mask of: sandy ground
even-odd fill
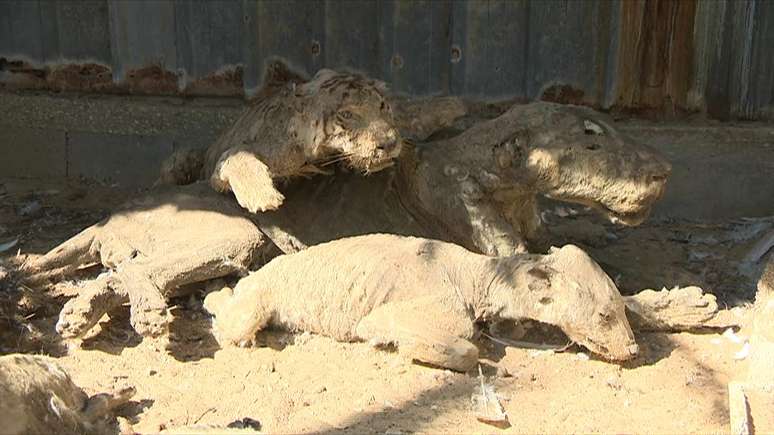
[[[270,332],[261,335],[262,348],[218,350],[198,296],[173,300],[175,318],[169,340],[143,341],[128,328],[127,312],[105,323],[81,343],[61,343],[52,328],[64,298],[51,295],[67,292],[67,284],[44,294],[23,288],[0,288],[0,354],[18,351],[55,355],[77,383],[91,394],[128,383],[138,389],[133,401],[120,411],[140,433],[187,425],[224,425],[247,417],[260,422],[265,431],[289,433],[521,432],[526,433],[707,433],[728,432],[727,381],[744,376],[747,361],[733,359],[742,346],[713,331],[700,334],[638,334],[641,356],[621,366],[590,358],[577,346],[560,353],[503,346],[483,338],[479,341],[482,371],[501,396],[512,426],[504,430],[478,422],[471,408],[471,395],[479,391],[478,373],[463,374],[410,364],[393,352],[373,349],[363,343],[345,344],[324,337]],[[625,292],[693,284],[715,293],[724,304],[744,307],[753,295],[752,279],[738,261],[761,233],[772,226],[772,220],[759,219],[710,224],[682,221],[653,220],[638,228],[616,228],[580,208],[548,204],[544,217],[551,229],[545,243],[575,242],[588,249]],[[53,181],[47,183],[0,179],[0,244],[19,237],[18,246],[0,254],[0,260],[11,261],[16,253],[42,253],[101,218],[133,192],[100,185]],[[562,339],[537,331],[529,335],[535,340],[561,344]],[[746,310],[740,310],[742,324],[746,322]],[[737,335],[746,336],[745,326]]]

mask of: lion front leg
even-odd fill
[[[252,213],[277,209],[284,202],[284,196],[274,187],[273,176],[268,166],[249,151],[243,148],[232,148],[222,154],[210,178],[210,184],[217,190],[223,192],[232,191],[240,205]]]
[[[160,289],[149,275],[147,268],[140,264],[131,264],[120,268],[117,272],[118,279],[128,295],[130,306],[130,319],[132,326],[138,334],[148,337],[158,337],[167,332],[171,317],[168,310],[166,298],[163,293],[164,289]]]
[[[86,334],[90,329],[96,325],[102,316],[129,300],[128,295],[120,282],[116,282],[113,276],[104,273],[96,279],[87,283],[81,290],[77,296],[66,303],[60,313],[55,329],[64,338],[79,338]]]
[[[471,336],[473,331],[473,322],[461,311],[448,312],[436,298],[426,297],[407,301],[389,303],[379,307],[361,320],[356,327],[356,335],[359,339],[376,344],[385,344],[392,343],[397,345],[399,353],[409,359],[435,366],[463,372],[473,369],[478,360],[478,348],[464,337]]]
[[[473,244],[485,255],[501,257],[527,252],[526,240],[517,228],[513,226],[503,214],[497,203],[489,196],[484,194],[483,190],[475,180],[468,179],[460,183],[460,189],[463,203],[468,216]]]

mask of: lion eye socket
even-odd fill
[[[347,119],[351,119],[353,116],[352,112],[345,110],[344,111],[340,111],[339,114],[342,118]]]

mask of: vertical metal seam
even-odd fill
[[[179,74],[178,72],[181,66],[177,64],[178,52],[177,29],[177,6],[176,2],[171,2],[172,12],[172,33],[174,36],[172,39],[175,67],[175,73],[177,81],[177,90],[182,92],[185,89],[186,81],[185,77],[188,72],[185,66],[182,67],[186,74]],[[165,64],[164,68],[168,70],[169,68],[169,61],[165,59]],[[193,65],[193,58],[192,63]]]
[[[40,0],[36,2],[37,7],[38,23],[39,30],[38,34],[40,41],[40,59],[39,59],[42,64],[46,64],[48,61],[46,57],[46,41],[42,34],[44,34],[43,27],[42,12],[41,7]]]
[[[524,0],[525,8],[525,18],[524,45],[523,52],[524,60],[522,86],[522,96],[526,98],[532,98],[529,94],[529,78],[531,73],[530,50],[530,33],[531,29],[530,26],[531,18],[530,20],[531,8],[531,0]]]
[[[427,87],[425,93],[430,93],[432,90],[432,77],[433,73],[432,50],[432,46],[434,42],[433,24],[433,12],[431,4],[427,3],[428,11],[430,18],[430,30],[428,38],[427,49],[428,75],[428,82]]]

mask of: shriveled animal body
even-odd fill
[[[489,255],[502,256],[526,251],[526,241],[535,235],[540,219],[537,210],[536,195],[540,194],[559,200],[584,204],[597,208],[614,220],[629,225],[637,225],[646,218],[652,205],[661,197],[671,166],[652,150],[637,144],[616,131],[602,115],[587,108],[544,103],[514,106],[504,114],[490,121],[479,123],[452,139],[417,147],[400,165],[400,175],[396,178],[403,199],[415,202],[409,207],[419,219],[441,227],[456,241],[469,248]]]
[[[90,397],[72,381],[68,374],[49,357],[13,354],[0,357],[0,432],[7,435],[90,434],[105,434],[118,432],[116,420],[111,411],[118,406],[127,402],[134,393],[134,388],[126,388],[111,394],[103,393]]]
[[[624,312],[624,302],[610,278],[579,248],[568,245],[545,256],[525,254],[504,258],[494,258],[472,253],[456,245],[427,239],[378,234],[343,239],[312,247],[301,252],[276,258],[259,270],[240,280],[234,288],[211,293],[205,299],[205,308],[214,315],[213,332],[221,345],[250,343],[257,331],[270,325],[327,335],[342,341],[360,340],[396,344],[402,353],[426,363],[458,370],[468,370],[477,362],[478,349],[467,340],[473,336],[475,321],[530,318],[558,326],[572,339],[607,358],[618,360],[630,359],[638,351]]]
[[[495,256],[503,256],[525,251],[528,242],[535,237],[540,223],[536,205],[538,195],[592,206],[616,221],[629,225],[639,224],[662,195],[671,167],[659,154],[618,132],[606,116],[587,108],[546,103],[516,105],[497,118],[479,123],[452,138],[418,145],[404,152],[397,169],[385,171],[365,181],[343,173],[316,185],[300,182],[287,188],[288,199],[283,209],[257,217],[263,229],[286,252],[295,252],[295,247],[314,244],[346,236],[379,231],[436,238],[460,244],[473,251]],[[325,205],[308,212],[310,203]],[[291,245],[282,237],[295,240]]]
[[[246,272],[264,245],[264,236],[235,203],[213,191],[204,183],[165,189],[129,202],[105,220],[89,228],[24,266],[25,282],[36,283],[58,280],[71,275],[80,268],[96,264],[102,265],[109,270],[81,288],[79,294],[65,304],[57,324],[57,330],[64,338],[80,337],[96,324],[103,314],[128,301],[131,306],[131,324],[140,334],[154,336],[165,332],[169,318],[167,311],[166,297],[181,286],[234,273]]]
[[[401,148],[401,141],[393,119],[392,110],[385,98],[383,84],[356,74],[340,73],[326,69],[319,71],[309,82],[297,83],[273,84],[258,98],[250,104],[232,126],[223,133],[207,150],[201,162],[196,150],[174,155],[163,167],[161,181],[185,182],[200,163],[203,167],[200,178],[209,180],[216,190],[233,192],[240,205],[251,212],[277,209],[285,198],[275,186],[275,180],[324,172],[324,166],[341,161],[361,173],[373,173],[392,165]]]

